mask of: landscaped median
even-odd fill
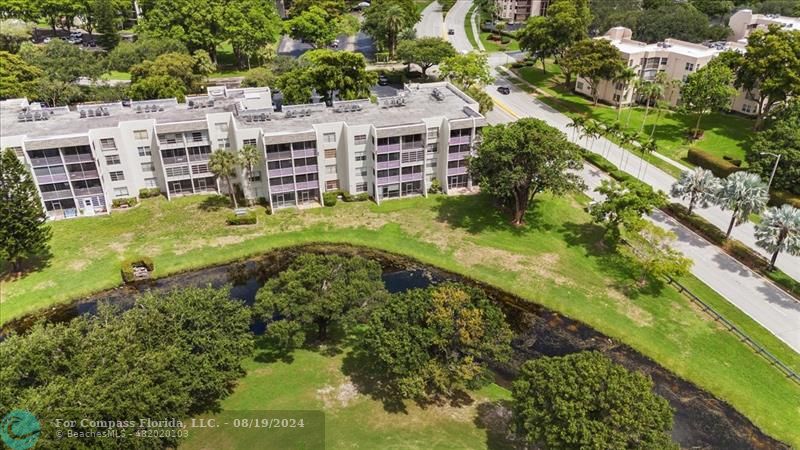
[[[583,210],[588,200],[582,193],[563,197],[541,196],[528,213],[524,227],[511,227],[486,196],[439,196],[388,201],[379,206],[369,202],[340,203],[333,207],[308,210],[281,210],[270,216],[257,206],[258,224],[239,227],[225,225],[230,210],[214,197],[191,196],[168,201],[162,198],[147,199],[124,214],[53,222],[52,261],[43,270],[4,284],[0,315],[1,322],[120,284],[119,263],[128,256],[152,257],[155,277],[239,259],[276,248],[311,242],[351,243],[405,255],[497,287],[581,321],[611,337],[624,342],[669,369],[733,405],[767,433],[799,448],[797,401],[800,389],[670,286],[644,290],[631,280],[629,268],[602,244],[602,231]],[[693,277],[682,282],[796,371],[800,370],[800,356]]]

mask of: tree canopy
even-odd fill
[[[405,30],[410,29],[420,20],[421,16],[418,11],[414,0],[373,0],[369,8],[365,9],[362,30],[371,36],[380,50],[384,50],[394,55],[399,37]]]
[[[369,357],[372,371],[380,381],[381,387],[392,397],[427,400],[450,396],[460,391],[477,387],[489,380],[487,361],[505,361],[510,354],[511,331],[503,313],[481,290],[454,283],[444,283],[424,289],[414,289],[394,295],[376,307],[369,319],[362,337],[357,344],[357,350]]]
[[[712,112],[722,110],[730,107],[731,101],[736,92],[732,85],[734,79],[732,71],[722,64],[709,64],[689,75],[686,81],[681,88],[681,108],[697,115],[697,119],[693,134],[695,138],[700,137],[700,124],[703,116]]]
[[[489,67],[487,54],[473,52],[465,54],[459,54],[443,59],[440,65],[439,70],[441,76],[449,79],[464,89],[468,89],[473,86],[483,86],[492,82],[494,78],[491,74],[491,68]]]
[[[796,256],[800,256],[800,209],[787,205],[783,205],[780,207],[774,207],[770,208],[763,214],[762,221],[756,225],[755,231],[756,243],[760,247],[772,253],[769,265],[769,270],[773,269],[778,256],[782,251]]]
[[[774,119],[765,130],[755,134],[751,145],[747,152],[748,170],[757,173],[764,179],[769,179],[775,164],[775,155],[782,155],[772,183],[773,188],[787,191],[800,195],[800,141],[800,101],[795,100],[775,115]]]
[[[469,160],[469,173],[480,185],[483,191],[495,197],[512,212],[512,224],[522,225],[527,210],[535,195],[544,191],[549,191],[555,194],[562,194],[567,191],[581,188],[585,186],[579,176],[571,171],[580,169],[583,163],[579,147],[569,142],[564,134],[540,120],[531,118],[524,118],[512,123],[486,127],[483,131],[483,140],[478,148],[477,157]]]
[[[692,42],[700,42],[710,39],[724,39],[729,31],[726,27],[720,30],[711,26],[707,16],[690,4],[671,3],[651,10],[646,11],[639,16],[634,29],[634,39],[646,42],[660,42],[667,38],[672,38]]]
[[[612,180],[603,180],[601,185],[594,190],[605,197],[603,201],[592,205],[590,212],[595,222],[606,225],[607,234],[615,240],[621,236],[621,226],[628,230],[634,230],[642,228],[644,221],[642,216],[651,214],[653,210],[667,204],[667,196],[661,191],[654,191],[649,185],[636,181],[620,183]]]
[[[559,58],[563,56],[567,49],[575,43],[588,37],[588,31],[592,18],[588,0],[557,0],[550,3],[546,16],[532,16],[526,21],[525,25],[518,33],[521,49],[529,51],[534,60],[541,60],[543,69],[545,71],[545,58],[554,56]],[[568,72],[564,74],[568,85],[571,80],[571,76]]]
[[[570,73],[574,73],[584,77],[590,87],[594,104],[598,104],[598,89],[600,82],[604,80],[608,81],[616,78],[627,66],[626,62],[621,59],[619,51],[608,41],[604,39],[586,39],[576,43],[567,49],[562,60],[562,67]]]
[[[17,55],[4,51],[0,51],[0,99],[24,97],[30,97],[35,87],[35,80],[43,76],[44,72],[38,67],[28,63]]]
[[[449,42],[437,37],[424,37],[416,39],[401,41],[397,49],[397,53],[398,57],[407,62],[416,64],[422,68],[423,75],[426,75],[427,70],[431,67],[440,63],[445,59],[456,55],[455,49]]]
[[[320,49],[307,52],[301,57],[298,66],[278,77],[277,84],[288,103],[309,103],[313,89],[327,100],[332,99],[335,94],[339,100],[350,100],[369,97],[370,88],[377,83],[377,73],[366,70],[366,61],[362,54],[346,51],[337,51],[326,49]]]
[[[560,357],[543,357],[525,362],[512,388],[513,413],[517,434],[527,442],[552,448],[655,449],[678,449],[677,445],[671,442],[669,433],[672,427],[672,411],[666,400],[654,394],[652,380],[639,372],[630,372],[598,352],[582,352]]]

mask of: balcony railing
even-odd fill
[[[99,178],[99,173],[95,170],[88,171],[83,171],[69,172],[69,176],[71,180],[79,180],[92,179]]]
[[[206,146],[210,145],[210,141],[207,139],[202,139],[198,140],[188,139],[186,143],[186,145],[190,147],[195,146]]]
[[[469,156],[470,156],[470,152],[468,151],[463,151],[465,152],[449,153],[448,154],[447,160],[450,161],[460,160],[464,159]]]
[[[63,155],[63,159],[65,163],[71,163],[90,162],[94,162],[94,156],[90,153],[84,153],[86,154],[67,155]]]
[[[270,177],[281,176],[285,176],[292,175],[293,171],[292,172],[292,167],[287,167],[289,168],[268,169],[268,170]]]
[[[64,190],[52,191],[42,192],[41,196],[43,200],[52,200],[68,198],[72,198],[72,191],[68,189]]]
[[[32,166],[37,167],[35,166],[40,166],[57,165],[62,164],[61,156],[55,156],[53,157],[48,157],[30,158]]]
[[[315,163],[310,165],[300,166],[295,167],[295,172],[296,174],[300,174],[317,173],[318,171],[318,167]]]
[[[447,174],[450,175],[459,175],[466,174],[467,172],[467,167],[457,167],[455,168],[448,168],[447,170]]]
[[[158,146],[162,149],[168,149],[183,148],[185,145],[183,141],[182,140],[178,140],[178,141],[171,143],[164,141],[160,141]]]
[[[188,160],[187,156],[176,156],[172,157],[162,157],[162,160],[164,164],[177,164],[186,163]]]
[[[302,190],[315,189],[319,188],[319,182],[318,180],[314,180],[312,181],[300,182],[296,183],[296,189],[298,190]]]
[[[422,171],[417,173],[405,174],[401,174],[401,181],[405,182],[408,181],[418,181],[423,179],[423,175]]]
[[[396,176],[378,177],[377,182],[378,185],[381,185],[400,182],[400,175],[394,175]]]
[[[305,149],[293,150],[291,154],[295,157],[311,157],[316,156],[316,151],[315,147],[310,149]]]
[[[210,159],[211,153],[203,153],[199,154],[189,154],[189,160],[193,162],[200,161],[206,161]]]
[[[454,137],[450,137],[449,142],[450,145],[454,145],[469,144],[470,142],[470,136],[458,136]]]
[[[69,179],[67,173],[62,174],[44,175],[36,176],[37,182],[40,184],[45,184],[59,182],[65,182]]]
[[[395,160],[393,161],[378,162],[377,164],[377,168],[380,169],[384,169],[399,168],[400,166],[400,160]]]
[[[275,185],[271,185],[270,184],[269,189],[271,193],[281,193],[290,192],[295,190],[295,184],[293,183],[287,183],[289,184]]]
[[[268,152],[267,155],[267,160],[270,161],[280,160],[287,159],[291,159],[292,155],[293,154],[289,151],[283,151],[279,152]]]
[[[83,188],[77,189],[73,189],[74,193],[76,197],[83,196],[98,194],[102,194],[103,190],[101,186],[97,186],[95,187]]]
[[[397,143],[399,144],[392,144],[378,145],[377,149],[377,153],[380,154],[386,153],[397,152],[401,150],[401,144]]]

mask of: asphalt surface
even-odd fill
[[[447,35],[447,38],[458,52],[468,52],[474,50],[468,39],[464,27],[464,21],[468,11],[472,4],[472,0],[457,0],[453,7],[449,10],[445,18],[445,30],[455,30],[453,35]]]
[[[443,18],[441,6],[437,1],[432,1],[422,12],[422,18],[415,26],[416,33],[417,37],[437,37],[441,38],[444,34]]]

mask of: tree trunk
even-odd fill
[[[542,68],[542,72],[546,74],[546,63],[544,58],[541,58]]]
[[[650,137],[652,139],[654,135],[656,129],[656,125],[657,125],[660,119],[661,113],[661,109],[659,106],[657,109],[657,114],[656,121],[655,121],[651,130]]]
[[[776,250],[773,254],[770,260],[769,266],[768,266],[767,270],[770,271],[774,270],[777,257],[779,253],[779,250]]]
[[[702,113],[698,113],[698,116],[695,128],[693,135],[693,138],[697,140],[698,136],[700,128],[700,124],[702,116]]]
[[[688,214],[691,215],[695,204],[695,195],[693,192],[690,197],[690,202],[688,210]]]
[[[524,222],[524,218],[527,206],[528,197],[527,192],[520,192],[516,188],[514,191],[514,208],[512,224],[515,226],[521,226]]]
[[[326,339],[327,337],[327,320],[323,319],[317,319],[318,333],[318,340],[322,341]]]
[[[235,209],[238,209],[238,204],[236,199],[235,192],[233,189],[231,181],[229,176],[225,177],[229,192]]]
[[[641,133],[643,131],[650,108],[650,105],[649,98],[646,103],[646,108],[642,123],[639,131]]]
[[[726,239],[728,239],[729,238],[735,223],[736,217],[736,213],[738,212],[738,208],[735,208],[733,211],[731,220],[729,224],[729,226],[726,233]]]

